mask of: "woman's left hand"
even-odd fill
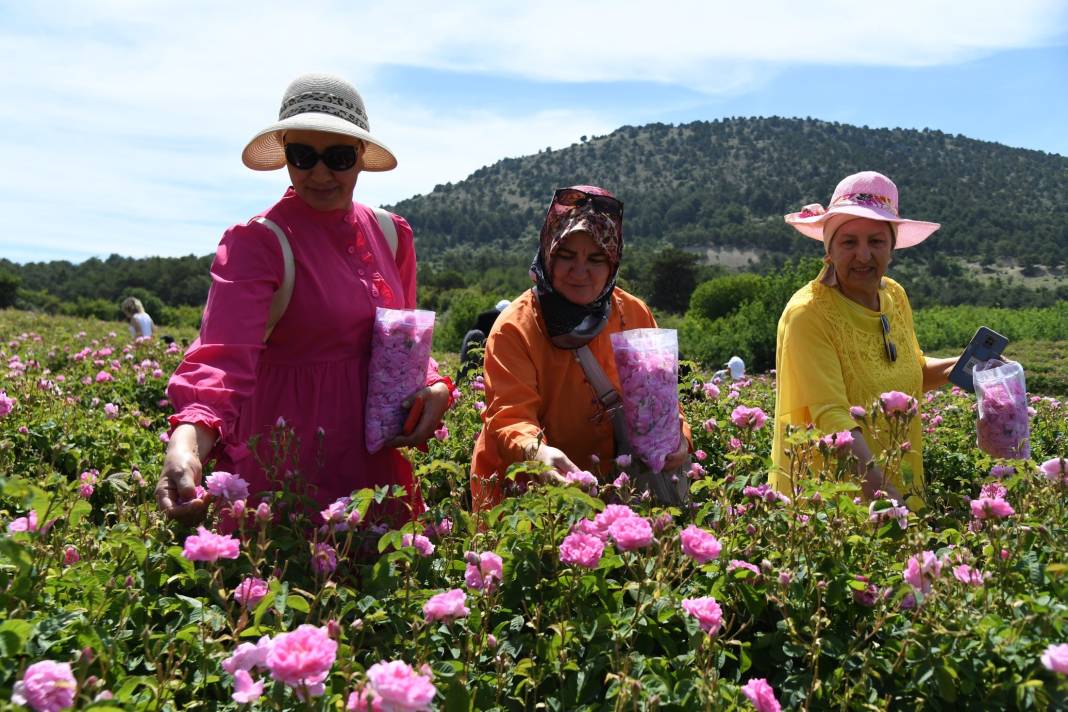
[[[420,446],[434,436],[434,432],[439,428],[445,413],[448,407],[451,394],[448,385],[444,382],[439,382],[421,389],[407,398],[402,404],[407,409],[411,408],[417,398],[422,398],[424,404],[422,414],[411,432],[407,435],[401,434],[386,442],[384,446],[396,448]]]
[[[689,444],[685,436],[680,431],[679,443],[678,448],[665,459],[665,463],[662,472],[670,472],[676,470],[684,466],[689,459]]]

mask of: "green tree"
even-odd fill
[[[649,288],[648,301],[651,306],[675,313],[684,313],[689,304],[691,295],[696,285],[697,265],[697,258],[694,254],[673,248],[669,248],[657,254],[653,259],[649,269]]]

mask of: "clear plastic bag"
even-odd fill
[[[375,453],[389,440],[401,433],[406,415],[402,402],[424,385],[430,356],[435,316],[435,312],[420,310],[400,310],[377,307],[373,330],[365,406],[365,439],[368,452]]]
[[[1008,459],[1025,459],[1030,457],[1029,426],[1029,416],[1023,367],[1015,362],[1004,363],[994,360],[974,368],[973,381],[978,403],[977,438],[978,447],[993,457]]]
[[[655,474],[663,469],[666,458],[678,448],[681,435],[678,404],[678,364],[677,331],[668,329],[635,329],[611,334],[611,339],[617,371],[620,379],[624,418],[633,454],[642,459]]]

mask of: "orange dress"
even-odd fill
[[[483,426],[473,451],[471,484],[474,509],[490,508],[504,499],[500,483],[486,480],[496,473],[503,476],[510,464],[531,459],[541,440],[563,451],[577,467],[596,473],[610,471],[615,449],[611,416],[604,415],[574,351],[552,346],[533,289],[513,301],[498,318],[486,342],[484,373],[487,406],[482,414]],[[655,318],[643,301],[617,287],[614,292],[611,315],[604,329],[587,346],[618,391],[620,387],[609,334],[635,328],[656,328]],[[691,441],[689,427],[682,421],[684,436]],[[601,464],[595,465],[593,455]]]

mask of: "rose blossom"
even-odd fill
[[[234,589],[233,593],[234,599],[248,609],[252,609],[265,597],[268,592],[268,583],[263,579],[255,577],[247,577]]]
[[[575,564],[590,569],[595,568],[603,555],[604,543],[600,538],[579,532],[573,532],[564,539],[559,548],[560,560],[566,564]]]
[[[915,399],[905,393],[898,391],[889,391],[880,395],[880,400],[884,414],[888,416],[895,414],[908,412],[916,407],[916,403]]]
[[[682,608],[699,622],[701,629],[710,635],[715,635],[722,624],[722,609],[713,597],[701,597],[694,599],[687,598],[682,601]]]
[[[429,557],[434,553],[436,547],[426,536],[417,534],[406,533],[402,535],[402,548],[413,547],[420,556]]]
[[[781,712],[781,706],[774,694],[773,688],[767,683],[766,679],[760,678],[756,678],[748,681],[741,689],[746,698],[750,701],[758,712]]]
[[[490,550],[479,554],[468,552],[469,559],[473,556],[473,560],[469,560],[465,573],[465,581],[467,585],[476,590],[484,590],[488,593],[493,591],[496,587],[497,583],[503,580],[503,562],[500,556]]]
[[[566,473],[565,479],[569,484],[573,484],[584,490],[595,490],[598,486],[597,478],[590,472],[582,470],[577,470]]]
[[[618,548],[624,551],[629,551],[650,545],[654,541],[651,524],[645,518],[634,516],[619,519],[612,523],[607,531]]]
[[[207,477],[205,482],[207,491],[214,496],[230,502],[247,499],[249,495],[248,483],[239,476],[228,472],[217,471]]]
[[[221,666],[228,674],[234,675],[241,670],[247,671],[257,668],[267,669],[267,658],[273,642],[268,636],[262,636],[257,643],[241,643],[230,657],[222,661]]]
[[[680,533],[680,539],[683,552],[701,565],[717,558],[722,550],[721,543],[710,533],[692,524]]]
[[[310,696],[321,696],[324,691],[323,683],[335,661],[338,643],[330,638],[325,628],[303,623],[294,631],[277,635],[272,641],[266,659],[266,664],[273,678],[293,687],[305,688]]]
[[[376,703],[381,703],[379,708],[384,712],[422,712],[430,709],[430,705],[437,691],[432,682],[429,674],[421,674],[402,661],[383,661],[370,667],[367,671],[368,684],[364,691],[373,693]],[[357,693],[353,693],[349,700],[348,710],[366,710],[366,697],[353,699]],[[354,705],[362,702],[365,706],[361,707]]]
[[[596,515],[593,521],[596,525],[600,533],[601,538],[606,538],[610,526],[616,521],[620,519],[638,516],[631,508],[625,505],[617,505],[611,504],[606,506],[604,510]]]
[[[909,585],[925,594],[932,590],[932,582],[940,576],[943,563],[932,551],[925,551],[909,558],[902,577]]]
[[[19,517],[11,521],[8,525],[7,530],[9,533],[32,532],[37,531],[38,525],[38,517],[35,510],[31,510],[26,517]]]
[[[1051,671],[1063,674],[1068,675],[1068,644],[1050,644],[1041,656],[1041,661],[1044,666]]]
[[[80,556],[77,550],[74,546],[68,545],[64,551],[64,565],[68,566],[72,565],[80,560]]]
[[[197,529],[197,534],[188,536],[185,541],[182,555],[191,561],[213,562],[220,558],[235,559],[239,556],[240,542],[229,535],[220,535],[209,531],[202,526]]]
[[[963,583],[974,586],[979,586],[983,585],[986,576],[979,570],[966,565],[962,564],[952,568],[952,573],[957,580]]]
[[[1068,461],[1063,457],[1057,457],[1043,462],[1039,467],[1041,474],[1048,480],[1055,482],[1060,481],[1064,484],[1068,485]]]
[[[424,604],[423,611],[428,622],[442,620],[448,621],[467,616],[470,612],[466,605],[466,593],[461,589],[453,589],[434,595]]]
[[[25,671],[21,680],[14,684],[11,701],[17,705],[29,706],[38,712],[55,712],[73,707],[77,685],[69,663],[59,663],[49,660],[43,660],[29,666]]]
[[[262,696],[264,688],[263,681],[254,681],[246,670],[238,670],[234,675],[234,691],[232,695],[232,699],[240,704],[248,704],[257,700]]]
[[[1013,515],[1015,512],[1011,505],[1003,499],[986,497],[982,497],[971,501],[970,505],[973,517],[977,519],[1000,519]]]
[[[767,417],[763,410],[758,407],[738,406],[732,412],[730,417],[733,424],[739,428],[748,429],[755,431],[761,429],[765,424]]]
[[[315,545],[312,557],[312,567],[315,572],[324,575],[328,575],[337,569],[337,552],[330,544],[323,542],[318,542]]]

